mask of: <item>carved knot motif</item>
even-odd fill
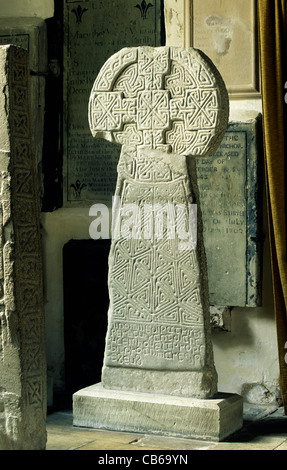
[[[205,55],[198,50],[167,47],[154,48],[140,47],[123,49],[108,60],[101,70],[93,86],[89,106],[89,121],[93,137],[103,137],[113,142],[134,147],[142,146],[187,155],[209,155],[221,140],[228,121],[228,96],[223,81]]]

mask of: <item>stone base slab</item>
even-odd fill
[[[210,364],[210,366],[204,370],[194,370],[190,371],[186,370],[149,370],[133,368],[117,367],[111,367],[104,365],[102,369],[102,386],[106,389],[111,390],[137,392],[148,394],[161,394],[170,396],[189,397],[193,397],[199,399],[208,399],[214,396],[217,392],[217,374],[214,366]]]
[[[221,441],[241,428],[243,424],[243,399],[239,395],[221,394],[212,399],[200,399],[143,393],[112,390],[106,389],[99,383],[76,392],[73,396],[73,426],[119,431],[165,435],[176,437],[217,441]]]

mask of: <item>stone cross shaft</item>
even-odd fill
[[[216,68],[202,52],[196,50],[167,47],[156,48],[140,47],[123,49],[113,56],[105,63],[94,84],[89,101],[89,123],[93,135],[122,145],[118,174],[113,220],[117,235],[112,241],[109,265],[109,285],[110,303],[102,383],[105,388],[204,398],[211,397],[216,393],[217,383],[210,333],[208,289],[200,210],[197,210],[197,219],[191,207],[199,207],[194,160],[188,156],[206,156],[212,153],[220,143],[228,122],[228,96],[223,82]]]

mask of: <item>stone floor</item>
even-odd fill
[[[159,451],[171,452],[170,456],[176,456],[176,451],[205,450],[287,450],[287,418],[284,414],[283,408],[263,407],[252,405],[244,405],[244,425],[241,430],[224,441],[219,443],[208,441],[209,442],[187,439],[180,439],[163,436],[159,436],[135,433],[117,432],[72,427],[72,410],[58,410],[49,413],[47,419],[47,450],[88,450],[121,451]],[[135,462],[139,462],[139,457],[134,458]],[[167,459],[175,457],[164,457]]]

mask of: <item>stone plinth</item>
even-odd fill
[[[175,437],[203,439],[204,440],[221,441],[242,427],[242,410],[243,404],[241,396],[224,394],[209,400],[180,397],[174,397],[156,394],[121,391],[115,391],[104,389],[101,384],[97,384],[81,390],[74,394],[74,425],[79,426],[118,431],[125,431],[138,433],[161,434]]]
[[[96,79],[89,101],[89,123],[93,135],[122,145],[113,209],[113,230],[109,264],[109,296],[108,327],[101,385],[74,394],[74,425],[98,427],[109,429],[162,433],[170,435],[220,440],[240,428],[242,424],[242,401],[239,397],[216,398],[217,380],[211,338],[207,270],[203,239],[202,223],[194,158],[187,166],[187,158],[191,156],[208,156],[217,148],[225,132],[228,120],[228,97],[224,84],[215,67],[204,54],[196,50],[167,47],[149,48],[140,47],[121,50],[107,61]]]
[[[46,393],[47,371],[45,349],[44,312],[39,200],[35,158],[32,148],[30,120],[29,83],[29,55],[25,50],[14,46],[0,46],[0,84],[2,92],[0,96],[1,123],[0,130],[0,450],[44,450],[46,443],[46,432],[45,425],[47,404]]]

